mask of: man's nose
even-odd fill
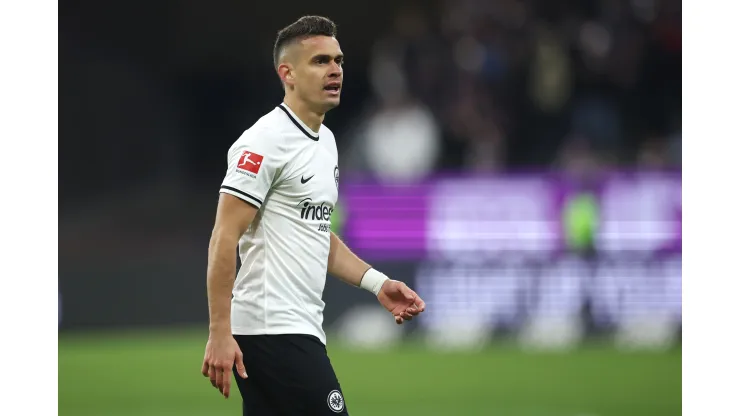
[[[333,63],[330,70],[329,75],[330,78],[336,78],[342,75],[342,70],[341,66],[335,63]]]

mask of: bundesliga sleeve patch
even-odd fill
[[[241,156],[238,162],[237,166],[237,170],[240,170],[250,172],[256,175],[258,173],[263,161],[263,156],[250,151],[244,151]]]

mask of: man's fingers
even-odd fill
[[[425,308],[425,302],[417,295],[414,300],[413,303],[409,308],[414,310],[418,312],[423,312]]]
[[[397,315],[394,315],[395,320],[397,324],[401,324],[405,321],[409,321],[413,319],[413,317],[409,314],[405,312],[402,312]]]
[[[224,381],[224,374],[223,369],[219,366],[218,366],[215,371],[216,375],[216,385],[219,390],[219,391],[223,393]]]
[[[215,366],[211,365],[210,364],[208,372],[209,378],[213,387],[217,387],[216,380],[216,370]]]
[[[419,312],[423,312],[425,308],[425,302],[420,298],[416,292],[404,285],[402,288],[402,292],[407,300],[411,303],[410,307],[413,308]]]
[[[412,306],[406,309],[407,314],[408,313],[414,316],[415,316],[422,312],[419,308],[415,306]]]
[[[407,285],[403,284],[401,287],[401,291],[407,301],[409,301],[413,302],[417,296],[415,292],[408,287]]]
[[[225,368],[223,374],[223,387],[222,392],[225,397],[225,398],[229,398],[231,382],[231,375],[232,373],[230,368]]]
[[[245,366],[243,362],[243,355],[240,353],[236,356],[235,365],[236,373],[240,376],[245,379],[248,377],[246,371]]]
[[[203,376],[208,377],[209,374],[208,373],[209,366],[207,360],[204,360],[202,367],[201,372]]]

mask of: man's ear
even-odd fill
[[[294,70],[291,64],[283,62],[279,64],[277,69],[279,77],[284,84],[291,86],[294,84]]]

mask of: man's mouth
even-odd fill
[[[327,84],[324,88],[324,90],[334,93],[338,93],[341,88],[341,83],[339,82],[334,82]]]

